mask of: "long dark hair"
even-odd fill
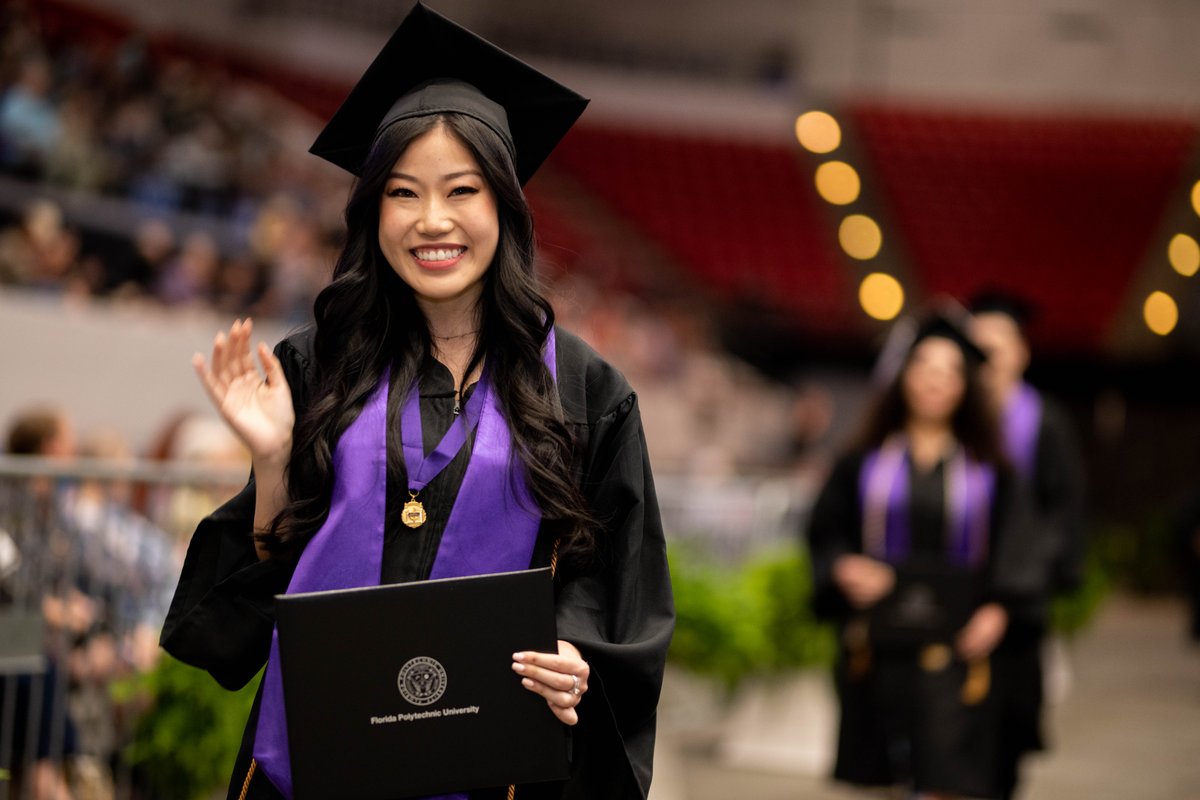
[[[505,145],[495,133],[469,116],[447,113],[397,121],[382,133],[374,143],[345,208],[347,238],[330,283],[315,300],[315,371],[318,383],[311,404],[297,421],[288,476],[289,501],[261,539],[273,553],[294,554],[316,533],[328,515],[333,484],[332,457],[338,439],[358,415],[386,367],[392,367],[388,417],[392,419],[431,347],[430,334],[411,288],[398,277],[378,245],[379,204],[393,164],[413,141],[441,124],[471,152],[496,196],[500,233],[496,254],[485,276],[480,303],[480,333],[466,375],[487,359],[490,379],[511,432],[515,451],[545,522],[561,540],[560,560],[577,564],[586,561],[594,546],[594,520],[572,478],[573,435],[565,422],[554,381],[543,360],[543,347],[555,321],[552,307],[539,291],[534,270],[534,236],[532,215]],[[389,470],[403,475],[402,448],[389,442]],[[392,425],[388,436],[399,436]]]
[[[955,437],[972,458],[1003,468],[1007,465],[998,440],[998,424],[980,381],[978,366],[964,355],[964,393],[951,418],[951,426]],[[867,451],[880,447],[890,435],[904,429],[910,412],[904,392],[904,378],[919,342],[910,349],[901,367],[887,386],[875,396],[851,449]]]

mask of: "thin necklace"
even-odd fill
[[[433,339],[442,340],[450,340],[463,338],[478,334],[480,330],[476,330],[467,332],[460,334],[449,336],[441,336],[430,334]]]

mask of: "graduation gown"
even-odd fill
[[[1040,421],[1036,433],[1032,463],[1024,469],[1017,463],[1012,490],[1014,522],[1010,526],[1011,552],[1021,559],[1022,565],[1011,568],[1028,602],[1028,613],[1012,620],[1001,647],[1006,669],[999,676],[998,691],[1002,697],[1000,780],[1003,796],[1010,796],[1016,788],[1018,761],[1023,754],[1046,749],[1042,720],[1044,686],[1042,648],[1051,602],[1056,594],[1073,590],[1082,583],[1087,547],[1085,516],[1085,485],[1083,460],[1068,416],[1056,403],[1042,396]]]
[[[841,709],[834,777],[855,784],[885,786],[910,783],[919,791],[942,791],[976,797],[997,797],[997,704],[994,690],[979,703],[965,704],[960,700],[969,667],[955,657],[941,669],[925,669],[917,648],[872,649],[868,661],[862,661],[863,647],[854,641],[853,626],[864,618],[850,604],[833,579],[833,563],[843,555],[863,553],[863,512],[860,497],[860,475],[866,454],[854,453],[838,460],[813,509],[808,536],[814,571],[814,608],[819,615],[840,625],[840,648],[834,676]],[[908,464],[910,485],[909,511],[913,559],[947,562],[944,461],[926,474]],[[1001,474],[997,480],[990,516],[987,566],[976,575],[978,603],[1000,602],[1012,616],[1028,613],[1028,608],[996,571],[994,554],[1002,548],[1009,491],[1009,482]],[[992,674],[1002,670],[992,658]]]
[[[591,668],[588,690],[578,707],[580,723],[572,728],[572,775],[565,783],[518,786],[516,798],[645,798],[650,784],[657,704],[674,615],[662,528],[635,394],[622,375],[573,334],[556,330],[558,387],[565,419],[575,435],[574,475],[592,511],[600,520],[598,565],[582,575],[560,572],[556,579],[557,636],[576,645]],[[255,497],[253,478],[243,491],[201,522],[193,536],[162,636],[162,646],[178,659],[206,670],[227,689],[244,686],[266,662],[274,623],[273,596],[285,592],[296,562],[257,558],[251,536]],[[388,475],[389,491],[381,583],[427,579],[470,456],[469,445],[421,492],[429,521],[414,531],[400,524],[396,498],[406,499],[403,476]],[[454,386],[449,372],[432,358],[422,368],[420,405],[427,450],[453,420]],[[316,387],[312,351],[312,330],[304,330],[276,346],[299,418]],[[230,783],[229,798],[238,798],[249,766],[258,711],[256,699]],[[542,524],[530,567],[548,567],[554,542],[546,524]],[[279,794],[257,772],[247,797],[278,798]],[[503,797],[506,786],[471,793],[472,800]]]

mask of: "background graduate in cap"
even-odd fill
[[[273,628],[272,598],[276,593],[380,584],[556,565],[558,653],[515,653],[512,678],[546,699],[548,711],[573,728],[572,775],[566,784],[496,787],[454,797],[644,797],[650,784],[656,706],[674,617],[662,532],[636,399],[623,377],[576,337],[553,326],[554,315],[533,274],[533,220],[521,188],[582,112],[588,101],[419,4],[405,19],[311,149],[358,176],[346,208],[347,236],[331,282],[315,302],[315,325],[269,348],[255,348],[265,379],[253,363],[250,321],[239,321],[214,341],[211,359],[194,358],[197,371],[217,408],[253,454],[254,474],[244,491],[201,523],[193,539],[161,642],[172,655],[208,670],[226,687],[240,687],[268,663],[228,796],[290,797],[291,781]],[[353,480],[384,449],[378,473]]]
[[[997,711],[993,689],[994,653],[1022,603],[996,568],[1008,512],[1005,468],[977,371],[985,355],[967,338],[958,321],[940,313],[906,327],[907,341],[888,348],[899,355],[886,375],[877,375],[880,392],[854,447],[836,465],[812,512],[808,537],[815,571],[815,602],[818,613],[840,622],[841,646],[835,677],[841,708],[835,778],[865,786],[902,786],[930,797],[997,797]],[[919,564],[929,576],[923,603],[934,610],[929,619],[947,616],[965,621],[941,631],[893,630],[880,611]]]
[[[1011,624],[1003,649],[1010,668],[1006,673],[1012,684],[999,687],[1005,696],[1002,735],[1001,779],[1004,797],[1013,796],[1018,780],[1018,761],[1024,753],[1044,749],[1041,716],[1043,693],[1042,646],[1046,632],[1048,611],[1053,595],[1079,587],[1086,554],[1084,469],[1076,437],[1065,412],[1024,380],[1031,356],[1026,331],[1033,309],[1017,296],[991,290],[972,299],[969,332],[974,342],[989,356],[981,372],[982,382],[1000,425],[1001,443],[1014,472],[1014,496],[1022,522],[1014,527],[1014,550],[1023,551],[1027,572],[1022,579],[1033,599],[1032,614]]]

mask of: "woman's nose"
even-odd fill
[[[423,203],[420,216],[417,222],[417,231],[424,235],[441,235],[453,229],[454,224],[446,206],[436,197]]]

